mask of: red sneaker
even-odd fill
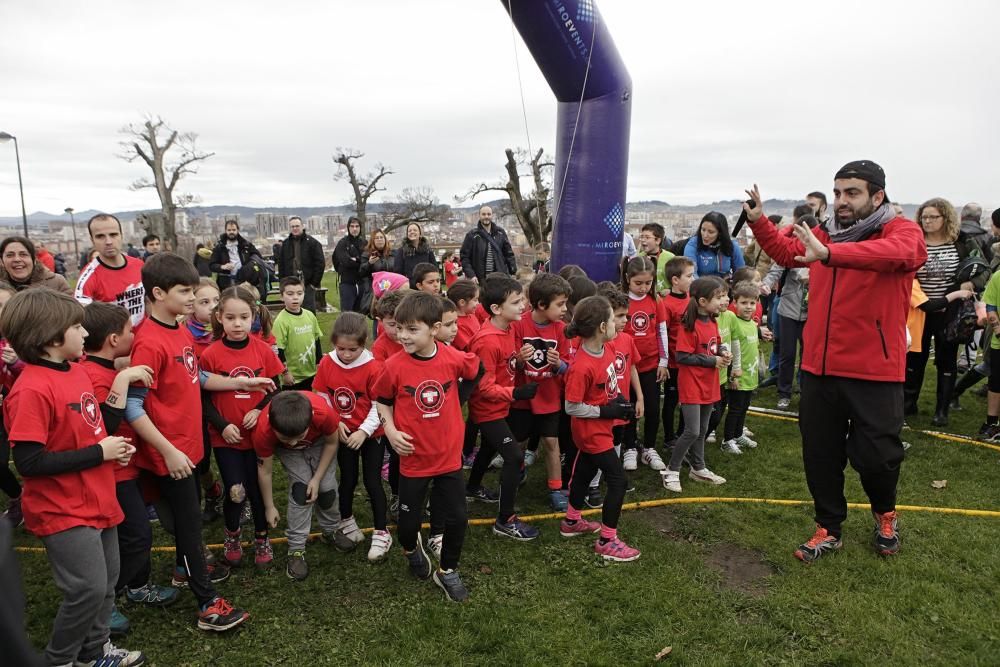
[[[241,543],[241,532],[238,528],[236,531],[230,531],[226,528],[224,542],[224,557],[228,564],[233,567],[238,567],[241,563],[243,555],[243,549]]]
[[[900,547],[900,543],[897,526],[897,515],[895,511],[879,514],[873,511],[873,516],[876,522],[874,534],[874,538],[876,550],[880,555],[888,556],[898,554]]]
[[[249,619],[249,613],[244,610],[236,608],[219,595],[205,609],[199,612],[197,627],[201,630],[223,632],[238,626]]]
[[[600,531],[601,524],[596,522],[590,522],[582,518],[572,524],[568,523],[566,519],[563,519],[560,525],[560,534],[564,537],[572,537],[580,535],[596,533]]]
[[[638,550],[628,545],[616,537],[616,538],[603,544],[598,539],[595,543],[595,552],[603,557],[603,559],[618,562],[630,562],[638,559],[642,553]]]
[[[840,549],[842,545],[841,539],[833,536],[824,528],[817,524],[816,530],[812,537],[798,548],[794,553],[795,557],[807,563],[811,563],[826,554]]]

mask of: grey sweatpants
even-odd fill
[[[713,411],[714,404],[681,404],[680,408],[683,419],[685,430],[678,439],[672,451],[668,469],[672,471],[680,471],[685,455],[690,451],[692,468],[696,470],[701,470],[705,468],[704,451],[705,438],[707,434],[709,422]]]
[[[322,532],[330,532],[335,531],[340,520],[338,505],[334,497],[331,505],[325,509],[317,502],[304,505],[297,504],[293,498],[292,485],[297,482],[308,484],[318,467],[324,446],[321,441],[305,449],[276,448],[276,453],[287,473],[289,490],[287,516],[286,514],[288,547],[289,552],[304,550],[311,526],[314,506],[317,514],[319,526]],[[334,457],[320,483],[319,492],[336,491],[338,487],[336,477],[336,459]]]
[[[109,624],[120,567],[117,534],[117,528],[98,529],[80,526],[41,538],[46,550],[57,588],[61,591],[63,598],[54,620],[51,638],[45,650],[45,656],[50,665],[61,665],[78,660],[92,660],[103,654],[103,648],[109,637]]]

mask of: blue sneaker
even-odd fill
[[[148,581],[145,585],[137,589],[126,588],[126,597],[131,602],[154,606],[167,606],[175,602],[179,596],[179,589],[170,587],[159,586]]]
[[[154,523],[159,523],[159,518],[157,512],[154,506],[151,504],[146,506],[147,516],[149,522]]]
[[[116,605],[113,605],[110,617],[109,628],[111,637],[118,638],[126,636],[130,629],[130,623],[127,617],[122,614]]]
[[[499,503],[499,495],[483,486],[479,486],[477,489],[466,491],[466,501],[474,500],[486,503],[494,504]]]
[[[553,510],[561,512],[566,511],[568,504],[568,498],[562,491],[558,490],[550,491],[550,503]]]
[[[498,535],[505,536],[518,541],[530,541],[536,539],[540,534],[539,530],[522,521],[514,514],[507,522],[501,523],[498,519],[493,526],[493,532]]]
[[[422,537],[418,532],[416,547],[411,553],[404,553],[408,561],[411,573],[417,578],[426,580],[432,576],[433,570],[431,563],[424,548]]]

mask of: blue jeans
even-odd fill
[[[349,312],[354,311],[360,302],[361,292],[361,285],[342,282],[339,283],[340,306],[341,312]]]

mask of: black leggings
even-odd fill
[[[481,486],[483,477],[496,453],[499,452],[504,461],[500,477],[500,495],[498,517],[499,522],[507,522],[515,513],[514,506],[523,466],[523,454],[505,419],[500,419],[478,424],[482,437],[481,446],[471,469],[467,489],[474,490]]]
[[[724,436],[724,440],[738,439],[742,434],[745,424],[747,412],[751,402],[752,391],[748,390],[744,391],[740,390],[728,390],[726,394],[728,398],[728,412],[725,419]]]
[[[337,450],[337,461],[341,474],[339,490],[339,508],[342,520],[353,517],[353,496],[357,486],[360,466],[363,477],[363,483],[372,505],[374,529],[385,530],[387,503],[381,478],[381,471],[384,455],[384,448],[381,439],[368,438],[358,450],[352,450],[342,443]]]
[[[215,456],[223,483],[223,512],[225,528],[231,532],[239,530],[244,499],[250,501],[254,524],[255,533],[266,533],[268,528],[265,515],[262,497],[259,487],[257,469],[257,458],[254,450],[240,450],[228,447],[214,447]],[[238,488],[242,486],[242,492]]]
[[[21,486],[17,478],[10,469],[8,464],[9,460],[10,447],[6,429],[0,426],[0,459],[0,488],[10,499],[19,498],[21,494]]]
[[[120,594],[125,587],[136,589],[142,587],[149,581],[151,570],[150,552],[152,544],[152,529],[149,521],[145,503],[137,480],[124,480],[116,483],[116,496],[124,514],[124,520],[119,524],[117,533],[120,557],[120,570],[115,590]]]
[[[479,432],[478,426],[474,423],[470,420],[466,422],[464,435],[463,450],[463,456],[470,456],[474,449],[478,438]]]
[[[562,410],[559,415],[559,444],[562,457],[562,489],[568,489],[570,481],[572,477],[573,465],[578,451],[575,444],[572,434],[570,417]]]
[[[618,455],[613,448],[597,454],[592,454],[581,451],[577,452],[573,468],[573,474],[570,484],[569,504],[576,509],[584,509],[585,499],[589,489],[589,485],[598,470],[602,471],[602,476],[607,486],[602,513],[602,524],[609,528],[617,528],[625,493],[625,473]]]
[[[400,464],[400,459],[398,453],[389,445],[387,440],[383,437],[382,441],[384,449],[389,452],[389,462],[388,481],[392,495],[398,496],[399,492]]]
[[[452,472],[431,477],[412,477],[400,476],[400,508],[398,524],[398,540],[403,549],[409,552],[416,548],[426,496],[429,486],[431,495],[431,506],[444,515],[444,530],[440,565],[443,570],[455,569],[458,565],[467,527],[465,485],[461,469]]]
[[[679,404],[679,397],[677,385],[678,368],[669,368],[670,377],[663,383],[663,401],[661,417],[664,430],[664,443],[670,443],[676,440],[684,430],[683,413],[680,413],[679,425],[674,429],[674,414]],[[655,406],[649,406],[655,410]]]
[[[189,585],[199,604],[208,603],[216,597],[217,593],[209,579],[203,550],[202,531],[202,512],[198,498],[199,483],[195,475],[175,480],[168,475],[160,476],[153,476],[161,495],[157,508],[158,514],[164,507],[164,512],[160,514],[162,526],[174,535],[177,554],[177,563],[185,568],[188,574]],[[169,515],[168,521],[164,522],[165,515]]]
[[[659,404],[660,398],[660,386],[656,380],[657,368],[638,373],[639,383],[643,393],[644,404],[648,406],[647,414],[644,418],[643,439],[643,447],[655,449],[659,426],[659,420],[656,415],[656,408]],[[635,449],[637,445],[637,436],[638,418],[626,425],[625,444],[626,449]]]

